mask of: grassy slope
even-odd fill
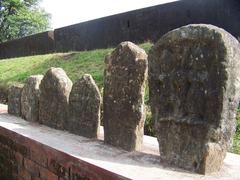
[[[101,49],[99,50],[87,51],[79,52],[61,53],[44,55],[34,56],[20,58],[16,58],[5,60],[0,60],[0,88],[6,88],[10,85],[18,83],[23,83],[28,76],[36,74],[44,74],[48,68],[53,67],[62,67],[66,72],[72,81],[75,82],[79,78],[85,73],[91,74],[100,88],[102,88],[103,82],[104,59],[106,55],[114,49]],[[239,110],[238,121],[238,130],[236,135],[234,139],[233,152],[240,154],[240,112]],[[154,134],[152,130],[152,125],[151,114],[148,110],[147,116],[147,120],[145,126],[145,130],[147,130],[148,134]],[[139,45],[148,52],[152,45],[153,44],[147,43]],[[148,99],[148,93],[146,96],[146,102]]]
[[[103,80],[104,60],[106,55],[114,49],[108,48],[110,49],[102,49],[90,51],[76,52],[64,53],[60,53],[44,55],[32,56],[20,58],[16,58],[5,60],[0,60],[0,87],[5,87],[17,83],[23,83],[28,76],[36,74],[44,74],[48,68],[53,67],[60,67],[64,69],[69,77],[74,82],[79,78],[85,73],[88,73],[92,75],[98,85],[102,88]],[[145,43],[140,45],[144,50],[148,51],[152,45],[149,43]]]
[[[75,81],[85,73],[89,73],[93,75],[94,79],[97,81],[98,85],[102,85],[103,71],[104,63],[104,59],[105,55],[112,51],[110,48],[105,50],[99,50],[88,52],[80,52],[62,53],[43,55],[27,57],[21,58],[11,59],[3,61],[0,61],[0,70],[1,74],[0,79],[0,86],[8,86],[12,84],[19,83],[23,83],[29,75],[38,74],[44,74],[48,68],[53,67],[62,67],[66,72],[73,82]]]

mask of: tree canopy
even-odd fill
[[[23,37],[26,36],[44,31],[45,31],[50,28],[50,15],[43,9],[39,7],[39,4],[40,0],[0,0],[0,42],[4,42],[5,41]]]

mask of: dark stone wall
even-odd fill
[[[49,53],[54,51],[54,35],[53,31],[49,31],[45,32],[29,36],[23,38],[10,41],[6,42],[0,44],[0,57],[1,59],[8,58],[16,57],[33,55],[40,54],[44,54]]]
[[[200,23],[211,24],[223,28],[236,37],[240,37],[240,0],[181,0],[178,1],[146,8],[106,17],[81,23],[57,29],[52,32],[47,32],[0,44],[0,58],[24,56],[28,55],[49,53],[53,51],[60,52],[76,50],[89,50],[99,48],[113,47],[123,41],[129,40],[135,43],[140,43],[148,40],[155,42],[164,34],[171,30],[187,24]]]
[[[240,36],[240,2],[237,0],[183,0],[174,2],[124,13],[98,19],[61,28],[54,31],[56,46],[56,51],[83,50],[87,50],[99,48],[103,48],[116,45],[121,42],[127,40],[137,43],[149,40],[155,42],[164,34],[171,30],[187,24],[196,23],[203,23],[216,25],[228,31],[235,36]]]

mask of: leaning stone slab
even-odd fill
[[[42,75],[33,75],[35,76],[30,76],[26,81],[26,83],[23,88],[22,92],[21,101],[21,116],[28,121],[38,121],[39,115],[39,101],[40,93],[39,86],[43,77]]]
[[[134,44],[130,42],[123,42],[113,51],[111,55],[106,57],[106,64],[104,82],[103,112],[104,128],[104,139],[106,143],[115,146],[120,147],[124,149],[129,151],[138,150],[141,148],[143,135],[143,130],[145,118],[144,97],[144,88],[145,82],[147,75],[147,55],[144,50],[140,48]]]
[[[72,83],[70,79],[68,77],[63,69],[59,68],[52,68],[47,71],[47,72],[42,80],[40,85],[40,89],[39,110],[39,122],[48,126],[51,127],[59,129],[66,129],[67,116],[67,112],[69,97],[70,92],[72,87]]]
[[[101,96],[98,88],[93,79],[91,75],[85,74],[84,76],[75,83],[74,84],[71,91],[69,99],[69,111],[68,130],[73,133],[90,138],[97,138],[98,132],[99,134],[100,122],[100,116]]]
[[[188,25],[172,31],[163,36],[150,51],[149,58],[149,82],[151,107],[155,124],[160,151],[160,156],[161,160],[185,169],[205,174],[220,170],[227,150],[231,143],[234,134],[236,121],[236,113],[239,101],[240,85],[240,54],[239,43],[234,37],[224,30],[211,25]]]
[[[21,116],[21,95],[23,87],[23,85],[14,85],[10,87],[8,91],[8,113],[16,116]]]

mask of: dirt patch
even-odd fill
[[[71,53],[62,54],[58,54],[53,57],[52,60],[58,60],[67,61],[71,59],[71,58],[77,54],[76,52],[69,52]]]

